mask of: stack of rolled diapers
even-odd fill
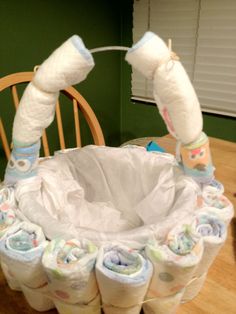
[[[31,307],[38,311],[47,311],[55,306],[60,314],[73,314],[77,313],[88,314],[100,314],[102,309],[107,314],[139,314],[142,307],[146,314],[152,313],[169,314],[175,312],[180,303],[191,300],[200,290],[204,282],[208,270],[225,241],[227,234],[227,225],[233,213],[232,205],[221,193],[218,189],[212,186],[206,186],[198,209],[192,219],[180,222],[175,228],[171,229],[163,242],[154,239],[134,250],[131,246],[118,243],[108,243],[98,247],[88,240],[72,240],[56,239],[47,242],[40,226],[21,220],[23,218],[13,204],[11,209],[7,206],[11,201],[14,193],[12,189],[4,188],[0,190],[0,194],[4,195],[1,205],[1,227],[0,254],[2,267],[10,288],[16,290],[21,290]],[[214,200],[214,206],[209,206],[210,200]]]
[[[29,304],[38,311],[45,311],[55,306],[60,314],[90,313],[99,314],[102,308],[105,314],[117,313],[138,314],[143,306],[145,314],[158,313],[173,314],[181,301],[188,301],[198,293],[205,280],[208,269],[226,238],[228,224],[233,215],[233,206],[223,195],[223,187],[214,180],[208,138],[202,131],[202,117],[198,100],[187,75],[180,62],[175,59],[162,40],[153,33],[147,32],[141,40],[129,50],[126,56],[127,61],[154,83],[154,96],[161,114],[171,134],[179,141],[180,165],[185,173],[195,179],[199,185],[199,197],[193,217],[185,221],[181,221],[160,240],[153,231],[153,237],[146,243],[139,243],[139,249],[134,249],[127,238],[126,244],[101,242],[94,244],[88,239],[77,239],[51,238],[49,244],[40,227],[28,221],[17,208],[13,197],[14,189],[6,187],[1,190],[0,199],[1,228],[0,253],[2,268],[11,288],[22,290]],[[37,163],[40,145],[39,141],[43,130],[53,121],[55,106],[60,90],[84,80],[94,64],[92,56],[78,36],[73,36],[54,52],[39,68],[33,80],[28,86],[22,98],[14,121],[13,134],[13,151],[5,174],[5,185],[12,185],[33,180],[37,172]]]

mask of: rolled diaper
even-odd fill
[[[14,225],[10,228],[8,230],[0,242],[0,252],[1,260],[7,265],[10,272],[19,283],[27,286],[30,288],[38,288],[44,286],[47,281],[47,279],[44,273],[41,263],[41,259],[44,249],[47,244],[47,242],[41,228],[38,226],[28,222],[21,222],[21,223]]]
[[[0,241],[5,234],[9,228],[13,225],[18,222],[18,220],[16,216],[15,210],[12,208],[6,203],[0,205]]]
[[[19,222],[19,221],[16,216],[15,208],[15,203],[14,192],[13,188],[7,187],[2,187],[0,190],[0,241],[11,226]],[[9,287],[13,290],[21,290],[19,282],[17,281],[13,275],[9,270],[7,264],[2,261],[1,260],[1,265],[2,271],[7,282]]]
[[[60,90],[67,88],[68,86],[76,84],[84,80],[93,67],[94,63],[92,55],[86,48],[80,36],[74,35],[65,42],[48,57],[38,68],[32,81],[27,87],[25,92],[22,98],[14,120],[13,131],[13,136],[14,144],[26,147],[38,141],[42,134],[42,132],[52,121],[54,117],[56,103]]]
[[[199,136],[202,130],[202,116],[198,99],[187,74],[182,65],[168,48],[162,39],[152,32],[146,32],[139,42],[134,45],[126,54],[126,59],[130,64],[147,78],[153,80],[154,98],[158,106],[161,115],[165,122],[170,133],[178,139],[184,144],[188,144],[194,142]]]
[[[32,289],[24,285],[21,285],[21,288],[25,298],[30,306],[35,310],[41,312],[47,311],[51,309],[55,308],[54,302],[53,301],[49,295],[48,287],[47,283],[46,285],[40,288],[36,289]]]
[[[54,299],[54,302],[58,312],[60,313],[58,314],[100,314],[101,312],[101,305],[100,294],[98,294],[95,298],[95,299],[90,302],[89,305],[85,305],[81,304],[80,305],[74,304],[69,304],[61,301],[57,299]]]
[[[211,155],[209,145],[209,140],[205,133],[202,132],[198,138],[192,143],[188,145],[181,145],[180,153],[181,157],[181,163],[183,167],[185,174],[192,177],[199,183],[203,183],[212,182],[214,170],[212,163]]]
[[[181,290],[175,294],[169,296],[163,297],[156,297],[153,299],[149,299],[145,304],[144,302],[143,309],[145,314],[157,314],[155,313],[162,314],[175,314],[178,307],[181,302],[185,289],[183,289]]]
[[[67,241],[60,239],[53,239],[45,250],[42,261],[45,272],[47,273],[49,288],[53,297],[65,303],[78,305],[78,312],[81,306],[88,305],[98,296],[98,290],[95,273],[95,264],[98,251],[97,247],[89,241],[85,240],[86,239],[80,241],[74,239]]]
[[[199,234],[195,233],[191,225],[179,225],[170,231],[164,244],[159,244],[156,242],[148,243],[146,247],[146,254],[153,264],[154,268],[154,274],[147,294],[146,299],[164,297],[173,295],[182,290],[192,278],[195,270],[202,257],[203,251],[203,242]],[[150,302],[149,306],[155,309],[155,302]]]
[[[188,284],[185,289],[184,294],[182,298],[181,303],[184,303],[190,301],[195,297],[196,297],[201,290],[205,282],[207,275],[207,273],[203,273],[200,277],[194,277]]]
[[[150,261],[146,259],[139,253],[126,246],[113,244],[112,244],[101,247],[99,253],[96,265],[96,274],[103,305],[103,310],[105,314],[114,314],[118,313],[131,314],[139,314],[142,306],[143,301],[147,291],[152,274],[153,269]]]
[[[6,204],[8,207],[15,207],[16,203],[15,202],[15,198],[14,189],[12,187],[3,185],[0,185],[0,209],[1,209],[3,205],[5,208]]]
[[[209,191],[203,191],[202,198],[203,196],[203,207],[199,210],[204,211],[206,211],[215,215],[221,219],[228,225],[234,215],[234,209],[233,205],[229,200],[228,198],[223,195],[207,190]]]
[[[201,260],[194,273],[194,277],[200,277],[207,272],[225,241],[227,236],[227,231],[226,224],[222,220],[211,214],[207,212],[202,212],[197,215],[192,225],[195,231],[201,235],[203,239],[204,245],[204,251]]]
[[[59,96],[59,91],[84,80],[93,67],[94,63],[91,53],[85,47],[83,42],[79,36],[74,35],[64,43],[49,56],[38,69],[31,83],[29,83],[22,97],[14,120],[13,129],[13,151],[7,166],[5,177],[5,183],[10,184],[15,184],[18,180],[27,178],[36,174],[36,169],[39,150],[39,141],[42,134],[43,130],[49,126],[53,120],[55,112],[56,103]]]

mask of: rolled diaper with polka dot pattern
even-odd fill
[[[72,239],[67,241],[63,239],[53,239],[45,250],[42,260],[42,263],[48,279],[49,288],[53,296],[65,303],[72,304],[89,304],[98,294],[98,289],[95,276],[95,264],[98,251],[97,247],[94,244],[87,240],[80,240]]]

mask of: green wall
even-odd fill
[[[154,106],[137,103],[133,103],[130,101],[131,93],[131,68],[126,62],[122,62],[121,69],[121,114],[121,130],[122,142],[126,141],[133,138],[147,136],[161,136],[167,133],[166,128],[157,110]],[[236,119],[234,118],[220,116],[209,114],[203,114],[204,124],[204,131],[210,136],[236,142]],[[132,45],[132,10],[133,0],[122,1],[123,8],[122,6],[122,42],[124,46],[128,46]]]
[[[119,1],[100,0],[96,1],[72,0],[63,1],[57,0],[0,0],[0,77],[12,73],[20,71],[31,71],[35,65],[40,64],[52,51],[73,34],[80,35],[88,49],[108,45],[119,45],[121,40],[120,9]],[[103,130],[107,145],[116,146],[120,144],[120,59],[120,52],[107,52],[94,54],[95,63],[96,65],[86,80],[76,87],[87,100],[94,110]],[[14,111],[9,99],[9,92],[0,95],[0,115],[6,123],[9,141],[11,137],[12,122],[14,117]],[[74,146],[72,122],[73,117],[70,113],[72,106],[65,104],[62,108],[67,118],[63,121],[68,146]],[[54,149],[58,148],[58,140],[54,124],[50,129],[50,145]],[[92,142],[89,132],[83,123],[83,144],[88,144]],[[5,165],[2,147],[0,147],[0,178],[2,178]]]

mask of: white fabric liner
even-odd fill
[[[72,237],[81,238],[87,238],[94,241],[98,244],[113,240],[124,242],[135,242],[138,246],[154,236],[163,241],[167,232],[178,222],[192,217],[195,208],[198,191],[198,186],[191,178],[184,176],[172,155],[163,153],[147,152],[145,148],[140,147],[124,148],[98,147],[91,144],[83,148],[56,152],[54,157],[41,160],[38,171],[38,176],[18,182],[16,189],[16,195],[22,215],[43,228],[46,236],[50,239],[61,236],[67,239]]]

